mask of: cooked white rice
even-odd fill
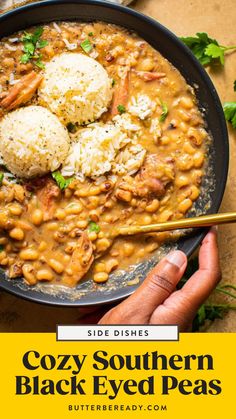
[[[64,161],[68,153],[70,139],[67,131],[55,115],[48,110],[40,106],[30,106],[18,109],[6,115],[0,122],[0,153],[4,163],[10,171],[18,177],[29,178],[38,175],[42,175],[48,172],[56,170]]]
[[[126,112],[126,113],[116,115],[112,120],[115,125],[123,131],[127,132],[128,133],[137,132],[141,130],[141,126],[133,122],[130,114]]]
[[[56,114],[64,125],[70,123],[82,125],[90,123],[98,119],[107,110],[112,98],[112,91],[111,82],[106,71],[99,62],[83,54],[77,53],[64,53],[57,56],[45,65],[45,76],[38,91],[41,104],[48,107],[52,112]]]
[[[65,176],[75,175],[79,179],[83,180],[85,176],[95,178],[110,172],[117,174],[134,173],[140,168],[143,162],[146,152],[143,147],[132,140],[123,132],[117,127],[112,124],[95,123],[83,129],[78,130],[73,136],[74,142],[71,146],[70,152],[62,168],[62,174]]]
[[[152,101],[148,95],[144,94],[139,94],[135,97],[131,97],[130,103],[128,105],[128,110],[130,114],[136,116],[142,120],[144,120],[152,115],[152,114],[156,107],[156,104]]]

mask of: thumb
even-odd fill
[[[169,253],[148,275],[142,284],[134,294],[120,304],[117,308],[119,308],[119,314],[124,322],[136,324],[148,322],[154,310],[168,298],[175,289],[177,284],[183,275],[187,265],[187,257],[182,251],[176,250],[176,251]]]

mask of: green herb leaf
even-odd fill
[[[224,59],[224,50],[220,46],[213,43],[210,43],[205,49],[205,54],[208,56],[213,58],[214,59],[219,59],[222,65],[224,65],[225,60]]]
[[[34,55],[35,47],[35,45],[31,42],[25,42],[24,45],[23,49],[25,53],[29,55],[30,57],[30,55]]]
[[[163,102],[161,103],[162,113],[159,119],[160,122],[164,122],[168,114],[168,108],[166,103]]]
[[[49,44],[47,40],[40,40],[40,38],[43,32],[43,28],[42,27],[38,27],[34,32],[35,33],[31,33],[25,32],[21,39],[23,43],[23,49],[24,53],[21,57],[20,61],[25,64],[31,60],[33,60],[35,65],[43,69],[44,65],[41,60],[41,54],[35,54],[35,51],[44,47]]]
[[[89,232],[94,232],[98,233],[100,232],[100,228],[98,224],[92,221],[90,221],[88,226]]]
[[[112,79],[112,87],[114,87],[116,83],[115,79]]]
[[[223,107],[226,120],[232,124],[233,128],[236,128],[236,102],[226,102]]]
[[[118,109],[119,114],[122,114],[126,112],[126,109],[124,105],[121,104],[117,106],[117,111]]]
[[[88,36],[92,37],[94,35],[93,32],[89,32],[91,33],[88,33]]]
[[[70,184],[73,180],[74,179],[73,177],[69,178],[66,179],[61,173],[60,171],[54,171],[56,172],[52,172],[52,176],[61,190],[65,190]]]
[[[198,311],[198,319],[200,324],[203,324],[206,318],[206,312],[205,307],[203,304]]]
[[[0,172],[0,185],[1,187],[4,177],[4,173]]]
[[[89,39],[84,40],[83,43],[82,41],[80,45],[81,47],[84,51],[84,52],[89,53],[92,49],[93,47]]]
[[[45,67],[44,63],[40,60],[42,59],[38,60],[35,62],[35,64],[36,66],[42,69],[46,68]]]
[[[29,54],[23,54],[21,57],[20,62],[24,64],[30,61],[31,57]]]
[[[24,34],[21,40],[22,40],[23,43],[28,41],[31,42],[32,42],[33,36],[33,34],[26,32],[24,32]]]
[[[37,46],[36,44],[37,48],[41,49],[42,48],[43,48],[48,45],[48,41],[46,40],[40,40],[37,42]]]
[[[0,244],[0,251],[1,253],[4,249],[4,246]]]
[[[189,47],[193,53],[203,66],[208,65],[218,60],[224,66],[224,55],[226,51],[236,49],[236,46],[228,46],[228,47],[220,45],[216,40],[209,37],[208,34],[203,32],[204,33],[197,33],[195,37],[179,37],[185,44],[185,45]]]
[[[36,43],[39,39],[43,33],[43,27],[37,27],[34,32],[32,36],[32,40],[36,45]]]
[[[234,90],[236,93],[236,79],[234,82]]]

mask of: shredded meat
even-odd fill
[[[45,181],[44,186],[37,190],[37,197],[41,205],[41,209],[43,210],[44,214],[44,221],[47,221],[53,218],[55,210],[56,210],[57,206],[56,201],[60,196],[60,190],[59,188],[52,179],[48,178],[41,178],[42,185]]]
[[[166,77],[166,73],[158,72],[143,71],[139,71],[133,70],[137,76],[144,80],[146,82],[148,82],[160,79]]]
[[[126,75],[125,76],[120,82],[118,86],[116,87],[113,98],[111,113],[112,117],[118,114],[119,112],[118,107],[119,105],[126,106],[128,101],[129,95],[130,72],[131,71],[127,71]]]
[[[92,243],[89,239],[87,233],[81,231],[80,237],[74,250],[69,264],[67,269],[75,278],[78,283],[82,278],[88,271],[92,264],[94,260],[93,249]],[[69,274],[66,278],[70,278]]]
[[[0,106],[9,111],[31,100],[43,78],[43,76],[33,71],[32,72],[24,76],[9,90],[8,94],[4,97],[0,103]]]
[[[152,154],[147,156],[145,160],[143,165],[140,170],[134,178],[130,177],[122,182],[120,183],[119,187],[116,191],[115,195],[117,199],[123,200],[127,201],[127,199],[123,199],[124,193],[121,191],[128,191],[135,196],[143,198],[148,197],[154,196],[159,198],[165,195],[166,188],[174,179],[175,174],[174,171],[174,165],[172,160],[163,160],[159,158],[156,154]]]
[[[14,264],[10,266],[8,274],[11,279],[21,277],[23,274],[22,270],[23,262],[18,262],[14,263]]]

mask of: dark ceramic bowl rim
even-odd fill
[[[220,183],[217,192],[217,196],[211,206],[211,210],[217,212],[220,206],[223,196],[227,179],[229,159],[229,149],[227,129],[221,103],[215,88],[210,78],[202,66],[187,47],[169,30],[158,22],[150,17],[126,7],[103,1],[95,0],[90,0],[86,1],[80,0],[69,1],[61,0],[46,0],[46,1],[31,3],[6,12],[0,16],[0,24],[12,17],[18,19],[21,14],[29,10],[34,10],[36,14],[37,11],[49,5],[58,5],[69,4],[98,6],[124,13],[127,17],[132,16],[138,19],[140,24],[143,22],[152,26],[153,30],[161,31],[172,43],[175,47],[183,52],[187,61],[192,63],[195,68],[206,85],[214,101],[215,113],[219,119],[220,128],[222,136],[222,140],[224,153],[224,161],[222,164],[220,176]],[[13,281],[8,281],[4,280],[0,282],[0,289],[4,290],[22,298],[35,302],[45,304],[68,307],[97,305],[117,302],[133,293],[138,286],[133,286],[128,289],[121,290],[114,296],[103,296],[96,300],[87,298],[86,301],[80,300],[71,301],[54,298],[50,295],[29,289],[25,291],[13,285]],[[187,256],[190,256],[198,246],[206,234],[208,229],[197,231],[195,236],[190,240],[184,250]],[[0,271],[0,279],[4,278],[4,274]],[[78,20],[80,16],[76,15],[73,20]],[[39,13],[38,23],[42,22]],[[140,34],[138,26],[135,30]],[[142,36],[145,40],[145,33],[142,33]],[[126,27],[126,23],[122,23],[123,26]]]

